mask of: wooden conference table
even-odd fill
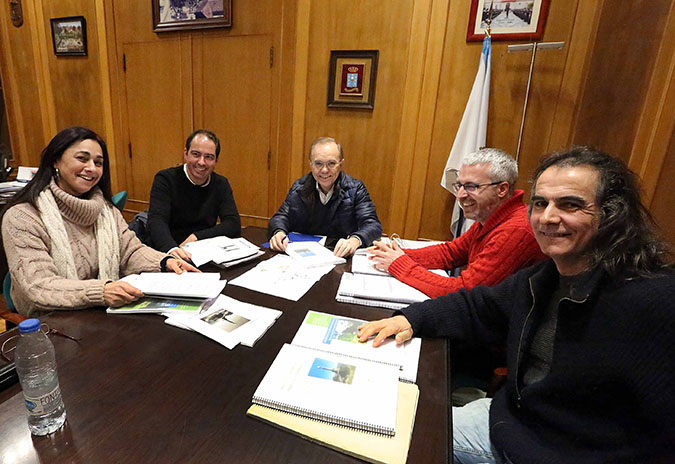
[[[79,343],[60,337],[50,336],[56,348],[60,385],[67,411],[67,422],[61,430],[48,437],[32,437],[27,427],[21,389],[18,383],[0,393],[0,463],[171,463],[175,462],[224,463],[351,463],[360,461],[246,416],[255,389],[283,344],[292,340],[308,309],[369,320],[386,317],[392,313],[387,310],[335,302],[335,295],[341,274],[349,269],[349,262],[326,274],[298,303],[228,285],[223,293],[239,300],[283,310],[283,314],[253,348],[238,346],[231,351],[199,334],[169,326],[158,315],[108,315],[100,309],[56,312],[42,318],[52,326],[81,339]],[[423,341],[418,374],[420,396],[408,463],[445,463],[449,461],[448,359],[445,340],[427,340]],[[258,245],[265,240],[265,230],[247,227],[243,235]],[[255,266],[257,260],[222,272],[228,280]],[[263,259],[273,256],[268,250]]]

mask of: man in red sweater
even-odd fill
[[[432,298],[448,294],[462,288],[470,289],[478,285],[495,285],[520,269],[535,263],[545,258],[534,237],[527,215],[527,206],[522,202],[523,191],[514,189],[518,174],[516,161],[503,151],[492,148],[484,148],[467,156],[459,171],[458,179],[451,188],[458,200],[466,218],[476,221],[468,231],[453,241],[420,249],[402,249],[393,241],[391,245],[378,241],[369,249],[376,268],[387,271],[401,281],[418,289]],[[443,277],[429,271],[429,269],[450,269],[467,266],[458,277]]]

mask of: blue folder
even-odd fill
[[[315,235],[295,233],[296,232],[292,232],[288,234],[289,242],[317,242],[321,241],[324,237]],[[265,248],[269,248],[269,242],[264,242],[261,246]]]

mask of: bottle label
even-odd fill
[[[29,414],[32,415],[41,415],[50,413],[56,409],[62,402],[60,389],[58,383],[55,388],[51,392],[39,397],[29,397],[24,393],[25,404]]]

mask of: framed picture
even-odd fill
[[[349,108],[374,109],[374,104],[379,50],[331,50],[327,106],[333,108]]]
[[[505,40],[514,41],[523,40],[536,41],[542,38],[549,7],[550,0],[529,0],[525,1],[511,0],[472,0],[467,36],[467,41],[482,41],[485,36],[488,18],[492,16],[491,29],[491,36],[493,41]]]
[[[213,28],[224,28],[232,26],[232,0],[152,0],[153,16],[153,31],[157,32]]]
[[[88,52],[87,47],[86,21],[83,16],[71,16],[73,17],[50,18],[51,23],[53,46],[55,55],[60,56],[86,56]]]

